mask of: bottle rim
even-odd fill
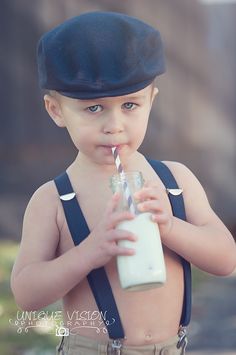
[[[126,172],[114,174],[110,177],[110,181],[113,182],[122,182],[127,179],[132,178],[140,178],[142,182],[143,181],[144,181],[143,177],[142,172],[138,171],[128,171],[130,172]]]

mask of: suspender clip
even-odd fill
[[[187,328],[183,326],[180,326],[178,333],[179,339],[178,344],[177,342],[177,347],[178,349],[182,348],[183,352],[185,350],[188,343],[187,334]]]
[[[114,355],[121,355],[122,341],[121,339],[114,339],[111,345],[111,354]]]

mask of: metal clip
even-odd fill
[[[174,189],[166,188],[167,195],[168,193],[174,196],[178,196],[182,194],[183,193],[183,189],[182,188],[176,189]]]
[[[182,326],[179,329],[178,335],[179,337],[179,342],[178,340],[177,347],[178,349],[182,348],[183,352],[183,355],[188,343],[187,334],[187,328]]]
[[[121,339],[114,339],[111,345],[112,353],[112,355],[114,354],[115,355],[121,355],[122,341]]]
[[[60,199],[64,201],[68,201],[73,199],[75,197],[76,193],[74,192],[70,192],[72,193],[65,194],[60,196]]]

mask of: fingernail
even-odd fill
[[[143,206],[140,202],[137,206],[138,210],[143,211]]]

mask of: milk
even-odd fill
[[[110,185],[113,193],[118,192],[121,196],[117,210],[122,211],[128,210],[135,214],[135,218],[132,220],[127,220],[122,222],[117,225],[118,229],[126,230],[130,231],[138,237],[137,241],[133,242],[126,240],[119,241],[119,245],[129,248],[134,248],[136,252],[135,255],[129,256],[117,256],[117,262],[118,272],[121,285],[122,288],[135,291],[144,290],[163,285],[166,280],[166,271],[162,247],[158,225],[151,220],[151,213],[140,213],[137,207],[138,201],[135,200],[135,192],[140,190],[144,184],[144,180],[141,172],[137,171],[131,172],[124,172],[112,176],[110,180]]]
[[[118,229],[131,231],[133,233],[138,237],[137,241],[133,242],[126,240],[119,241],[119,246],[136,249],[135,255],[127,256],[117,256],[117,262],[118,272],[121,285],[122,288],[132,291],[140,291],[161,286],[166,282],[166,271],[162,247],[158,225],[151,220],[151,213],[139,213],[134,219],[121,222],[117,227]]]

